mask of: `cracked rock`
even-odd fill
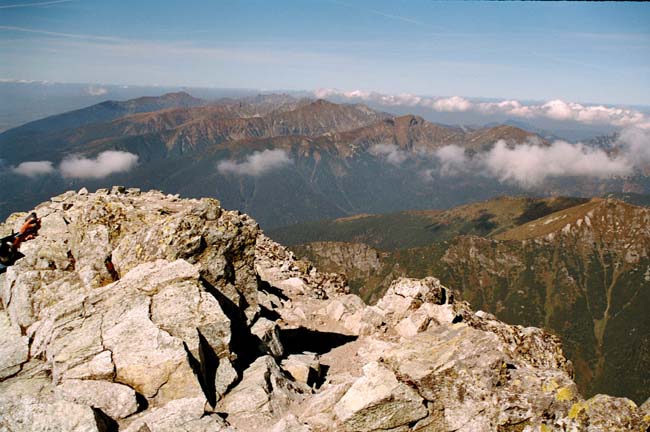
[[[88,405],[100,409],[110,417],[116,420],[126,417],[136,412],[138,407],[135,391],[129,387],[124,385],[105,381],[85,380],[66,380],[55,388],[55,392],[59,398],[82,405]]]
[[[363,367],[364,376],[355,382],[340,400],[334,408],[337,418],[345,425],[346,429],[351,431],[368,432],[380,429],[391,429],[414,422],[426,416],[428,412],[421,397],[414,390],[398,380],[390,370],[376,362],[372,362]]]

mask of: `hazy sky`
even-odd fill
[[[383,92],[548,100],[556,98],[573,101],[621,104],[650,104],[650,3],[618,3],[476,2],[311,0],[293,1],[192,1],[0,0],[0,79],[16,79],[129,84],[146,84],[312,90],[318,88],[359,89]]]

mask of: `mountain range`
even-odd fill
[[[0,218],[63,191],[82,187],[99,188],[118,183],[145,189],[154,188],[187,196],[219,196],[225,206],[250,213],[266,228],[367,212],[381,213],[412,209],[445,208],[497,195],[527,192],[516,185],[473,176],[453,177],[441,175],[434,152],[448,145],[461,146],[469,154],[485,151],[501,139],[512,145],[525,142],[548,143],[537,134],[509,125],[480,128],[462,128],[435,124],[413,115],[394,116],[357,104],[337,104],[323,100],[302,99],[284,95],[266,95],[209,102],[181,92],[120,102],[110,101],[29,123],[0,134],[1,161],[0,178],[5,186],[0,193]],[[131,169],[61,175],[57,167],[67,159],[97,162],[96,157],[107,151],[127,152],[137,158],[137,164]],[[588,196],[612,190],[623,190],[626,183],[622,178],[590,182],[556,182],[534,193],[577,193],[582,189]],[[45,171],[28,177],[16,175],[16,168],[29,161],[45,163]]]

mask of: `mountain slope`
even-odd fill
[[[559,210],[586,202],[589,199],[560,197],[552,198],[501,197],[480,202],[473,203],[447,210],[433,210],[409,211],[391,214],[362,214],[330,221],[319,221],[269,230],[269,235],[284,244],[293,245],[317,241],[343,241],[364,243],[382,250],[392,250],[416,247],[451,239],[460,234],[472,234],[484,236],[490,236]]]
[[[342,276],[322,273],[264,235],[254,220],[238,211],[224,210],[216,199],[189,200],[163,194],[115,187],[109,191],[66,193],[39,205],[33,210],[43,217],[39,236],[22,245],[26,255],[0,276],[0,429],[16,432],[47,431],[83,432],[202,431],[256,432],[269,431],[487,431],[518,432],[526,430],[646,430],[650,425],[650,403],[639,407],[631,400],[602,395],[586,400],[578,392],[558,338],[540,329],[508,325],[484,312],[475,312],[436,278],[396,280],[377,304],[370,307],[349,292]],[[0,225],[0,234],[21,225],[21,214]]]
[[[358,269],[353,260],[344,260],[351,250],[358,250],[360,246],[327,242],[305,244],[292,247],[298,255],[307,257],[329,271],[340,271],[349,275],[352,287],[368,300],[376,300],[396,276],[422,277],[436,273],[444,283],[456,285],[463,297],[476,307],[493,313],[506,322],[543,327],[559,335],[576,369],[578,385],[588,394],[603,392],[627,396],[639,402],[648,398],[650,357],[650,318],[646,312],[650,304],[650,210],[610,199],[595,199],[588,202],[578,201],[566,208],[523,223],[523,219],[513,228],[504,231],[494,230],[491,238],[464,235],[423,246],[387,252],[369,249],[364,256],[377,256],[376,270],[365,274]],[[368,221],[372,219],[360,217],[358,221]]]
[[[647,311],[650,301],[650,209],[636,207],[612,200],[599,200],[550,215],[497,236],[503,240],[486,240],[475,238],[460,238],[449,247],[442,259],[447,270],[446,281],[461,283],[465,297],[478,307],[493,311],[507,321],[531,325],[540,325],[561,335],[567,350],[577,369],[579,383],[593,393],[606,391],[616,394],[625,394],[636,400],[647,398],[650,379],[646,372],[650,366],[650,320]]]

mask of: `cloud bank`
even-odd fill
[[[108,93],[108,89],[102,87],[90,86],[85,89],[86,93],[91,96],[102,96]]]
[[[350,91],[341,91],[333,89],[320,89],[313,92],[317,98],[338,97],[359,101],[373,102],[381,105],[390,106],[425,107],[440,112],[463,112],[472,111],[487,114],[500,114],[522,118],[543,118],[561,121],[574,121],[589,124],[605,124],[620,127],[634,127],[644,129],[650,129],[650,117],[638,111],[630,109],[600,105],[587,105],[555,99],[541,104],[524,104],[516,100],[506,100],[499,102],[474,102],[462,97],[456,96],[441,98],[422,97],[409,94],[387,95],[374,92],[367,92],[358,90]]]
[[[572,176],[604,178],[631,174],[633,168],[625,158],[612,159],[602,150],[588,148],[581,144],[570,144],[562,141],[558,141],[547,147],[524,144],[509,149],[504,141],[499,141],[482,159],[481,163],[488,174],[498,179],[502,182],[514,182],[525,188],[531,188],[538,185],[550,177],[568,177]]]
[[[639,167],[650,164],[650,130],[634,128],[629,128],[621,131],[615,144],[621,152],[634,162],[635,165]]]
[[[615,152],[611,154],[602,149],[590,147],[581,143],[573,144],[562,141],[556,141],[547,146],[531,143],[514,146],[508,146],[503,140],[499,141],[488,151],[469,157],[462,147],[452,145],[443,147],[434,153],[439,162],[438,173],[442,176],[452,176],[476,174],[498,179],[500,182],[514,184],[527,189],[535,188],[549,178],[577,177],[605,178],[631,175],[635,169],[642,168],[650,163],[650,131],[641,129],[624,129],[615,143]]]
[[[466,156],[464,148],[454,145],[448,145],[437,150],[435,153],[440,162],[440,166],[439,171],[441,176],[453,176],[463,174],[469,169],[471,162],[470,158]]]
[[[225,160],[218,163],[217,168],[220,173],[225,174],[244,175],[258,177],[270,171],[284,167],[292,163],[286,151],[278,149],[272,150],[257,151],[246,157],[243,162],[239,162],[231,160]]]
[[[398,166],[402,164],[407,158],[407,154],[403,151],[399,149],[397,145],[391,144],[385,144],[377,144],[371,147],[369,150],[370,153],[376,156],[381,156],[385,158],[387,162],[393,165]]]
[[[12,172],[21,175],[33,178],[37,177],[41,175],[50,174],[55,172],[52,162],[48,161],[27,161],[29,162],[24,162],[13,168],[12,167]]]
[[[66,178],[80,178],[85,179],[92,178],[94,179],[103,178],[115,173],[126,172],[137,166],[138,156],[129,152],[119,151],[106,151],[101,153],[94,159],[77,156],[71,156],[63,160],[59,166],[59,170],[62,176]]]

